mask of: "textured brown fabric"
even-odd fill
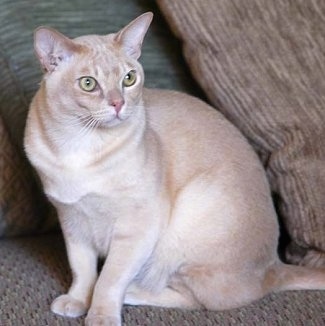
[[[67,290],[71,280],[71,276],[66,258],[65,249],[62,237],[57,235],[43,235],[41,236],[0,240],[0,326],[72,326],[83,325],[84,318],[71,319],[60,317],[50,312],[50,305],[53,299]],[[215,325],[230,326],[240,325],[251,326],[275,325],[298,326],[319,326],[325,324],[325,293],[320,291],[298,291],[270,295],[259,301],[243,308],[220,312],[206,311],[192,311],[146,307],[137,307],[125,306],[123,310],[124,325],[129,326],[211,326]]]
[[[325,1],[321,0],[309,1],[299,0],[295,1],[283,0],[278,1],[258,0],[239,1],[235,0],[157,0],[173,30],[184,43],[184,53],[193,74],[213,104],[241,129],[255,147],[264,162],[273,191],[278,199],[278,208],[292,242],[287,252],[287,258],[292,262],[317,266],[325,266],[325,148],[324,144],[325,132]]]
[[[41,216],[42,209],[44,201],[37,197],[37,193],[35,190],[35,182],[29,170],[11,142],[10,137],[0,115],[0,237],[18,235],[39,232],[47,228],[54,223],[53,219]],[[38,201],[42,202],[39,205]]]

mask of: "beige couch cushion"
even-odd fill
[[[278,209],[291,240],[286,256],[291,262],[313,265],[325,265],[325,124],[325,23],[325,1],[209,0],[200,1],[194,0],[157,0],[174,33],[184,42],[184,54],[193,74],[212,103],[222,111],[249,139],[263,161],[275,196]]]

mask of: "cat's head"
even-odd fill
[[[35,51],[45,72],[43,85],[46,89],[46,96],[49,103],[55,103],[55,107],[59,107],[62,115],[78,117],[84,123],[92,123],[102,127],[109,127],[119,124],[133,114],[141,103],[144,76],[142,68],[137,60],[140,56],[143,39],[151,22],[153,14],[149,12],[140,16],[117,33],[103,36],[93,35],[79,37],[74,39],[70,39],[57,31],[46,27],[40,27],[35,31],[34,40]]]

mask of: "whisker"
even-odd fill
[[[92,116],[89,114],[81,116],[70,118],[72,119],[66,120],[64,121],[67,122],[68,122],[69,126],[76,126],[81,125],[88,122],[89,118],[90,120]]]
[[[91,113],[89,112],[82,114],[66,117],[64,117],[64,122],[67,128],[68,127],[76,128],[76,132],[73,137],[67,138],[64,134],[60,128],[54,129],[55,133],[52,137],[63,146],[70,142],[72,142],[79,138],[84,138],[91,134],[109,115],[108,113],[110,113],[108,109],[101,109]],[[125,112],[128,116],[132,115],[133,109],[143,109],[143,105],[135,105],[137,106],[130,107],[126,106]],[[111,133],[109,127],[105,132],[109,134]]]
[[[84,126],[80,131],[74,138],[74,139],[78,137],[82,138],[88,135],[94,129],[96,124],[96,121],[91,115],[89,119],[87,122]]]
[[[62,134],[55,138],[56,141],[61,142],[62,147],[63,146],[72,141],[75,141],[77,137],[78,138],[83,138],[88,134],[94,129],[93,126],[95,125],[94,120],[94,118],[90,115],[88,115],[81,118],[83,119],[79,121],[72,124],[68,124],[68,126],[73,127],[79,127],[80,125],[80,128],[76,134],[71,138],[67,138],[66,135]],[[56,131],[62,131],[58,129],[57,129]]]

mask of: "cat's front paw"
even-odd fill
[[[55,299],[52,304],[51,307],[51,311],[59,315],[69,317],[78,317],[83,315],[87,313],[88,308],[84,303],[66,294],[67,295],[62,295]]]
[[[121,321],[119,317],[110,316],[98,315],[88,314],[86,319],[85,320],[85,326],[121,326]]]

